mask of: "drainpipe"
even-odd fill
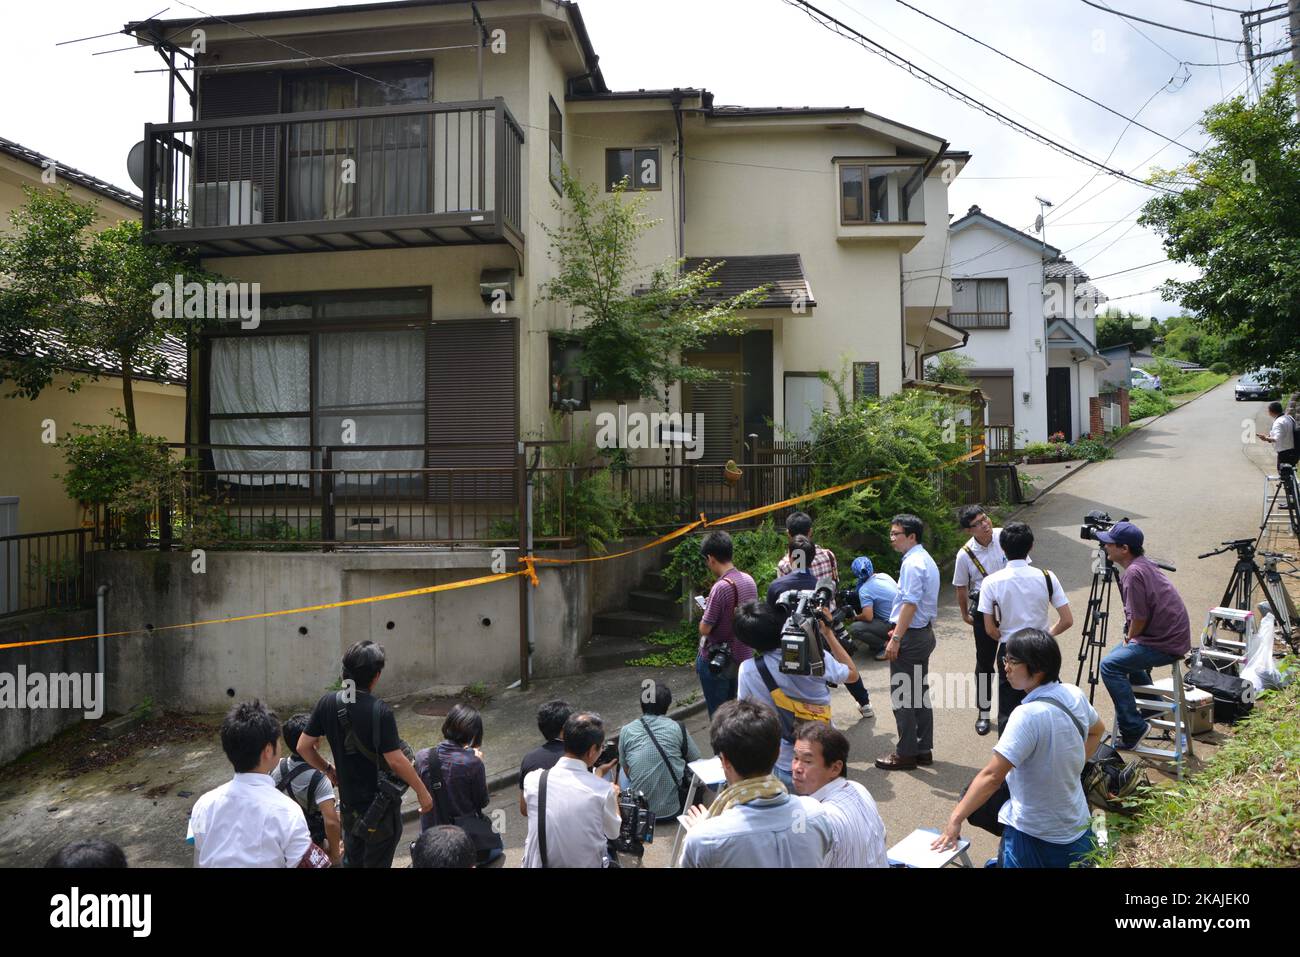
[[[102,584],[98,587],[96,594],[97,634],[101,637],[97,637],[97,671],[100,676],[105,675],[105,640],[103,636],[106,632],[106,596],[110,589],[110,585]]]

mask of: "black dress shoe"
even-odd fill
[[[918,752],[916,756],[916,763],[920,766],[929,766],[933,764],[933,756],[932,751],[926,751],[924,752]]]
[[[991,720],[987,717],[981,717],[976,722],[975,727],[977,734],[981,736],[987,735],[991,729]]]

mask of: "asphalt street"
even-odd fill
[[[1264,475],[1274,459],[1269,446],[1251,440],[1255,431],[1266,431],[1265,403],[1236,403],[1230,382],[1138,430],[1117,447],[1115,458],[1086,467],[1015,515],[1035,530],[1034,563],[1055,572],[1069,593],[1076,626],[1061,636],[1065,680],[1073,681],[1077,669],[1081,626],[1091,581],[1095,549],[1078,534],[1085,514],[1098,508],[1117,520],[1125,516],[1144,529],[1148,552],[1177,566],[1173,578],[1183,597],[1196,635],[1209,607],[1217,605],[1233,563],[1229,555],[1198,562],[1196,556],[1225,540],[1254,534],[1258,527]],[[974,665],[974,640],[956,610],[953,589],[945,582],[941,597],[937,648],[931,660],[931,674],[937,676],[934,765],[905,773],[876,770],[873,759],[893,751],[896,728],[888,706],[887,664],[861,657],[858,662],[878,713],[874,719],[861,719],[850,696],[842,690],[833,695],[833,721],[849,735],[851,747],[850,775],[868,788],[878,803],[891,845],[918,827],[942,827],[964,786],[986,762],[997,734],[980,737],[974,731],[975,714],[966,679]],[[490,808],[503,823],[508,866],[518,866],[528,826],[517,808],[518,792],[514,787],[495,794]],[[651,867],[666,867],[676,827],[662,829],[641,864]],[[977,864],[996,853],[996,838],[968,825],[962,834],[972,840],[971,859]],[[686,723],[704,753],[709,754],[706,717],[702,713]],[[1098,685],[1095,704],[1108,726],[1114,714],[1104,687]],[[409,864],[405,841],[396,864]],[[1114,597],[1115,616],[1122,619],[1117,591]],[[412,825],[405,837],[415,839],[419,825]],[[1108,648],[1119,639],[1112,628]]]

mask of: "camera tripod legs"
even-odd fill
[[[1082,630],[1075,684],[1080,687],[1086,665],[1090,702],[1094,701],[1097,686],[1100,682],[1100,666],[1106,642],[1107,627],[1110,616],[1111,585],[1115,577],[1115,568],[1104,556],[1104,552],[1099,552],[1100,566],[1095,565]]]

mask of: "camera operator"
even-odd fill
[[[850,619],[849,631],[854,639],[861,642],[874,653],[875,660],[881,661],[886,660],[885,647],[888,643],[891,624],[889,620],[897,595],[898,583],[887,573],[876,573],[871,559],[866,556],[857,556],[851,564],[851,570],[856,579],[860,611]]]
[[[1293,417],[1285,412],[1281,403],[1273,400],[1268,407],[1268,413],[1273,422],[1269,434],[1257,433],[1257,437],[1274,445],[1279,469],[1283,464],[1296,465],[1300,454],[1296,447],[1295,439],[1296,423]]]
[[[355,685],[355,702],[349,702],[345,691],[331,692],[320,698],[298,743],[299,755],[311,766],[326,773],[339,792],[346,868],[390,868],[402,832],[400,792],[388,777],[395,776],[415,791],[422,814],[433,811],[433,799],[417,773],[399,736],[393,708],[373,694],[386,662],[383,646],[365,639],[351,646],[342,658],[342,677]],[[338,770],[319,755],[318,742],[323,735],[328,741]]]
[[[640,695],[641,717],[639,721],[629,722],[621,729],[618,741],[621,787],[645,794],[651,811],[658,821],[670,821],[683,811],[684,793],[680,793],[683,782],[689,785],[691,773],[686,766],[701,757],[699,750],[684,726],[666,715],[673,700],[671,690],[661,682],[655,681],[651,690],[648,686]]]
[[[1144,534],[1131,522],[1119,521],[1106,531],[1096,531],[1095,538],[1102,543],[1108,559],[1123,569],[1118,580],[1126,622],[1124,642],[1101,661],[1101,677],[1113,701],[1121,739],[1115,746],[1119,750],[1130,750],[1146,735],[1150,725],[1138,712],[1132,684],[1150,684],[1149,668],[1170,664],[1186,655],[1191,647],[1190,623],[1183,601],[1173,585],[1156,564],[1144,556]]]
[[[1029,566],[1028,559],[1034,540],[1032,529],[1024,522],[1012,522],[999,532],[1000,546],[1007,559],[1006,567],[985,579],[981,589],[978,608],[986,633],[997,643],[997,659],[999,668],[998,703],[998,733],[1002,734],[1011,713],[1024,700],[1024,695],[1010,684],[1002,660],[1006,652],[1006,637],[1024,629],[1049,630],[1049,607],[1056,607],[1058,621],[1049,631],[1053,638],[1072,627],[1073,619],[1067,596],[1055,573]]]
[[[680,867],[687,868],[782,868],[823,866],[835,837],[821,805],[810,797],[798,797],[772,775],[773,765],[782,744],[782,722],[767,704],[743,699],[724,703],[710,723],[710,745],[721,761],[727,785],[707,810],[699,806],[690,808]],[[746,607],[768,608],[759,602]]]
[[[825,650],[812,649],[822,660],[823,674],[788,674],[782,671],[781,635],[784,622],[781,611],[766,602],[752,602],[741,607],[735,619],[735,632],[738,639],[754,650],[754,655],[741,665],[739,676],[739,697],[743,700],[752,700],[775,708],[781,731],[780,752],[772,773],[793,791],[791,769],[795,726],[802,721],[829,723],[831,711],[829,684],[859,680],[851,658],[822,619],[817,620]]]
[[[817,546],[811,562],[802,568],[818,579],[828,578],[838,581],[838,563],[832,550]],[[803,536],[812,540],[812,520],[806,512],[797,511],[790,514],[786,520],[788,544],[792,546],[796,537]],[[791,552],[778,560],[777,569],[778,576],[783,576],[797,570],[794,566]]]
[[[833,847],[824,865],[831,868],[887,868],[886,829],[873,798],[864,786],[848,779],[847,763],[850,742],[842,732],[828,725],[809,722],[798,727],[794,747],[793,777],[797,793],[811,797],[821,803],[834,835]]]
[[[775,609],[781,595],[789,591],[810,591],[815,589],[819,580],[818,576],[807,570],[817,564],[815,556],[820,551],[808,537],[801,534],[791,539],[787,556],[782,560],[791,571],[773,581],[767,590],[766,597],[767,603]],[[855,674],[846,684],[847,689],[853,697],[863,718],[874,718],[874,711],[870,703],[869,695],[860,677]]]
[[[960,528],[970,531],[972,537],[956,554],[952,583],[956,589],[957,602],[963,621],[973,629],[976,657],[977,735],[989,734],[993,684],[998,641],[986,632],[983,615],[976,609],[982,583],[987,577],[1005,567],[1006,559],[999,542],[1000,529],[996,529],[980,504],[965,506],[959,513]]]
[[[564,754],[552,768],[531,771],[524,782],[524,797],[529,824],[524,849],[523,868],[600,868],[609,866],[608,842],[619,838],[621,822],[618,806],[619,787],[608,779],[617,765],[616,759],[592,770],[603,749],[605,733],[603,719],[593,712],[575,712],[567,719],[563,728]]]
[[[696,667],[710,717],[722,703],[737,696],[737,678],[739,665],[751,656],[751,651],[733,638],[732,618],[740,605],[757,600],[757,589],[753,578],[733,565],[733,544],[731,536],[723,531],[712,531],[702,542],[701,551],[710,571],[717,580],[711,589],[699,626],[700,639]]]
[[[889,533],[891,544],[902,556],[897,599],[891,614],[892,627],[886,649],[891,675],[891,699],[899,737],[896,751],[875,761],[876,767],[886,770],[909,770],[933,763],[933,715],[926,684],[929,660],[936,644],[932,625],[938,613],[939,569],[922,544],[923,524],[917,516],[904,513],[893,517]]]

